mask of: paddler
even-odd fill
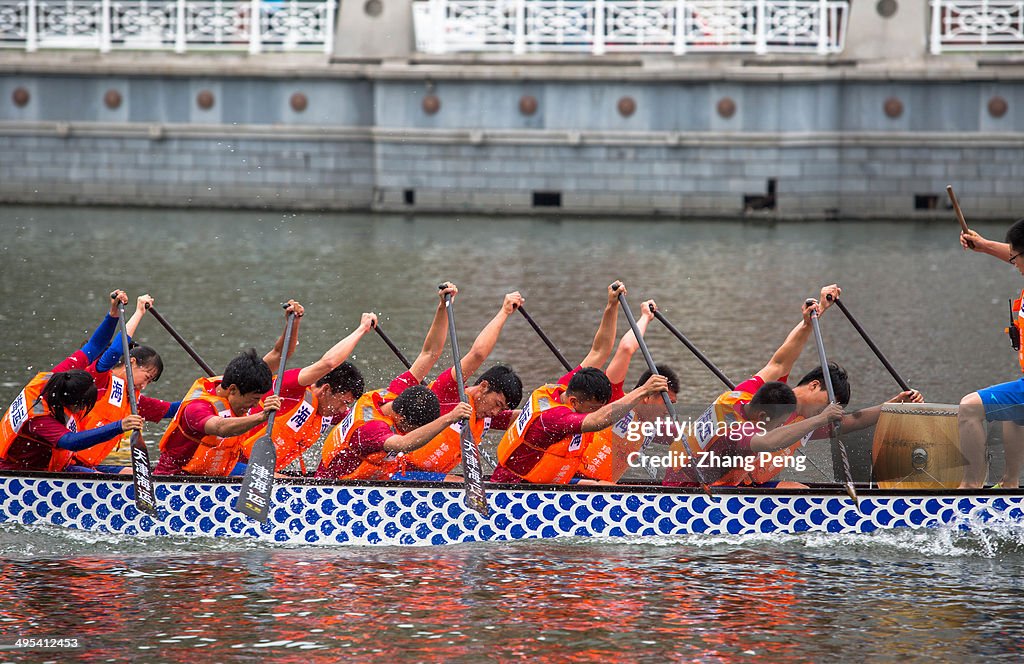
[[[115,339],[101,356],[87,368],[97,387],[96,403],[86,416],[84,426],[90,430],[121,420],[131,413],[130,401],[126,392],[126,371],[122,355],[122,346],[119,339]],[[181,402],[169,402],[147,396],[141,393],[149,384],[158,381],[164,368],[160,355],[151,347],[133,344],[132,340],[141,321],[155,300],[146,293],[138,297],[136,310],[126,323],[126,331],[131,345],[130,356],[139,414],[146,421],[155,422],[174,417]],[[51,470],[67,472],[88,472],[129,473],[131,468],[120,465],[99,465],[122,442],[123,438],[114,438],[104,443],[76,452],[58,451],[54,454]]]
[[[627,291],[620,281],[608,286],[606,307],[589,353],[577,367],[560,378],[556,384],[544,385],[533,392],[517,419],[509,426],[498,447],[498,464],[491,478],[491,482],[569,484],[579,467],[586,449],[596,432],[611,426],[646,397],[658,394],[669,387],[665,377],[657,375],[616,402],[612,402],[612,385],[600,367],[607,361],[615,342],[619,302],[618,295]]]
[[[302,454],[311,447],[332,427],[340,422],[350,407],[364,393],[364,379],[359,369],[347,360],[359,342],[377,323],[377,316],[372,313],[362,313],[359,327],[328,350],[314,363],[305,367],[286,370],[283,375],[280,395],[282,403],[274,425],[273,439],[276,449],[276,471],[281,472],[295,460],[299,460],[302,474],[307,474]],[[265,434],[266,427],[260,426],[243,444],[242,460],[246,461],[256,440]],[[305,313],[299,304],[295,311]]]
[[[1024,395],[1024,377],[1013,381],[994,385],[968,394],[961,399],[958,414],[958,421],[961,450],[969,463],[961,488],[977,489],[983,486],[987,474],[986,447],[986,421],[1002,421],[1005,456],[1004,474],[997,486],[1004,488],[1018,488],[1021,469],[1024,464]],[[1005,242],[996,242],[984,238],[973,229],[961,233],[960,241],[963,248],[990,255],[1013,266],[1020,274],[1024,276],[1024,219],[1019,219],[1006,231]],[[1017,353],[1020,366],[1024,372],[1024,350],[1021,343],[1021,332],[1024,328],[1024,289],[1011,306],[1011,325],[1006,330]]]
[[[851,390],[846,371],[836,363],[830,363],[829,370],[842,420],[836,419],[836,409],[830,406],[822,369],[818,367],[808,372],[793,389],[788,386],[788,376],[812,332],[811,312],[822,315],[841,294],[841,289],[834,284],[821,288],[821,301],[809,300],[802,304],[802,320],[790,333],[766,365],[752,377],[719,396],[691,428],[688,445],[680,439],[669,450],[678,460],[696,455],[709,469],[711,464],[725,472],[704,471],[705,479],[716,485],[734,486],[739,485],[775,486],[774,479],[786,467],[782,458],[792,456],[809,440],[829,437],[828,421],[841,421],[842,431],[849,432],[875,425],[880,414],[881,404],[847,414],[842,409],[850,402]],[[692,483],[694,469],[676,465],[666,475],[665,484]],[[919,392],[912,390],[895,395],[888,403],[924,401]],[[783,485],[786,489],[801,485],[794,484]]]
[[[117,303],[127,303],[128,298],[124,291],[118,290],[114,292],[110,311],[84,346],[67,357],[50,371],[38,373],[19,394],[0,421],[0,470],[45,471],[54,466],[54,453],[78,452],[119,437],[128,430],[142,430],[143,417],[129,414],[120,420],[92,429],[86,426],[86,416],[95,405],[97,390],[92,375],[84,370],[99,357],[115,332],[119,315]]]
[[[628,461],[630,455],[655,442],[655,436],[630,435],[631,431],[637,431],[643,422],[653,422],[656,418],[665,416],[667,412],[660,394],[647,396],[633,409],[628,412],[611,427],[595,433],[592,442],[587,446],[577,477],[584,481],[590,480],[611,483],[618,482],[629,466]],[[640,346],[631,328],[622,337],[614,355],[606,368],[606,374],[612,386],[612,402],[624,397],[624,385],[632,357]],[[657,374],[665,376],[668,382],[668,391],[671,402],[676,404],[679,387],[679,379],[675,372],[667,366],[658,365]],[[637,322],[641,335],[645,334],[657,308],[655,300],[647,300],[641,304],[641,315]],[[639,388],[651,377],[651,371],[645,370],[634,387]]]
[[[283,347],[283,333],[271,351],[261,359],[254,348],[244,352],[229,362],[222,376],[197,379],[189,389],[172,421],[160,441],[160,456],[153,475],[227,476],[244,473],[244,464],[239,463],[241,446],[250,436],[253,428],[266,423],[271,412],[281,408],[281,397],[265,396],[272,386],[273,368],[279,364]],[[302,313],[301,305],[290,299],[284,310],[286,322],[293,312],[297,322]],[[262,409],[257,407],[262,398]],[[285,351],[291,353],[294,345]]]
[[[522,381],[510,367],[496,365],[485,372],[471,385],[465,386],[465,392],[473,413],[468,423],[474,439],[478,442],[488,430],[505,430],[518,414],[515,410],[522,399]],[[395,475],[393,479],[441,481],[461,462],[461,424],[457,422],[437,435],[426,445],[406,455],[407,469]],[[477,371],[490,355],[508,318],[525,302],[519,291],[504,295],[501,307],[495,316],[480,332],[469,351],[461,358],[461,369],[466,380]],[[448,413],[460,402],[454,367],[442,372],[428,387],[438,396],[442,415]]]

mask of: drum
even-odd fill
[[[873,479],[882,489],[954,489],[960,486],[968,462],[960,451],[956,405],[932,404],[895,403],[882,405],[873,441],[872,466]]]

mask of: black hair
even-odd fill
[[[610,401],[612,390],[610,381],[602,370],[592,367],[587,367],[579,370],[571,379],[564,394],[581,399],[599,401],[606,404]]]
[[[851,389],[846,370],[834,362],[829,362],[829,371],[836,399],[838,403],[844,406],[849,404],[851,396]],[[806,374],[800,381],[797,386],[806,385],[813,381],[819,381],[824,391],[825,387],[824,375],[820,366]]]
[[[669,389],[673,392],[679,393],[679,381],[678,376],[674,370],[667,366],[661,366],[655,365],[658,374],[667,378]],[[640,387],[648,381],[653,376],[649,369],[643,372],[639,378],[634,389]]]
[[[234,358],[226,367],[222,378],[221,387],[227,389],[234,384],[241,394],[248,394],[256,392],[265,393],[272,389],[273,375],[269,367],[253,348]]]
[[[315,382],[315,386],[328,385],[333,393],[338,394],[349,392],[357,399],[362,395],[365,389],[364,380],[360,370],[350,362],[344,362]]]
[[[51,415],[63,425],[67,425],[64,408],[83,408],[87,411],[91,410],[95,404],[97,396],[97,389],[92,375],[83,370],[71,370],[53,374],[48,380],[43,389],[42,396],[48,406]]]
[[[137,365],[141,368],[150,368],[155,369],[155,375],[152,380],[152,382],[158,381],[163,372],[164,366],[160,355],[152,347],[131,342],[129,351],[130,357],[135,359]],[[121,363],[124,364],[123,357]]]
[[[436,420],[441,416],[439,400],[432,390],[422,385],[416,385],[405,389],[392,403],[393,412],[402,416],[410,430],[418,428]]]
[[[1018,251],[1024,248],[1024,218],[1016,220],[1007,231],[1005,237],[1005,241],[1013,248]]]
[[[479,385],[484,381],[488,382],[489,390],[499,392],[505,397],[508,409],[514,409],[518,407],[522,399],[522,382],[518,375],[509,367],[501,365],[495,365],[489,369],[476,380],[474,384]]]
[[[774,419],[787,417],[796,410],[797,398],[792,388],[785,383],[778,381],[771,381],[765,383],[753,396],[748,406],[749,411],[762,412]]]

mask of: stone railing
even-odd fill
[[[691,52],[816,53],[821,55],[842,52],[849,10],[848,0],[417,0],[413,6],[417,51],[439,54],[470,51],[527,52],[586,52],[598,55],[610,52],[666,52],[680,55]]]
[[[131,49],[166,49],[182,53],[192,50],[233,50],[250,52],[308,50],[331,52],[333,47],[334,21],[337,0],[294,0],[288,1],[254,0],[239,2],[225,2],[218,0],[0,0],[0,47],[17,48],[32,51],[43,48],[96,49],[102,52]],[[251,30],[253,15],[258,17],[259,30]]]
[[[945,51],[1024,51],[1024,0],[931,0],[932,11],[930,49],[933,54],[939,54]]]

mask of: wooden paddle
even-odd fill
[[[680,341],[710,370],[731,390],[735,390],[736,384],[732,381],[714,364],[694,345],[690,342],[686,336],[680,331],[662,315],[660,311],[655,310],[653,306],[649,307],[654,316],[659,321]]]
[[[859,500],[853,482],[847,452],[845,445],[838,437],[840,425],[834,422],[830,427],[830,438],[834,458],[837,450],[841,460],[843,479],[847,493],[859,509]],[[817,311],[812,309],[811,316],[811,322],[828,397],[831,403],[836,403],[836,399],[820,330]],[[805,302],[805,306],[815,303],[814,299],[810,299]]]
[[[192,347],[166,320],[157,310],[155,306],[147,304],[146,308],[153,316],[192,358],[209,377],[216,375],[212,368],[204,361]]]
[[[528,313],[521,304],[517,309],[524,317],[545,344],[552,352],[567,371],[572,371],[573,368],[564,356],[545,333]]]
[[[265,521],[268,516],[276,464],[276,448],[272,437],[276,411],[272,411],[267,419],[265,433],[253,443],[238,499],[235,504],[235,509],[259,521]],[[278,374],[274,385],[273,396],[279,396],[287,363],[287,350],[290,344],[294,321],[296,317],[294,313],[288,313],[283,347],[285,351],[282,357]]]
[[[621,308],[625,314],[650,372],[654,375],[658,373],[656,366],[634,316],[623,293],[619,292],[617,297]],[[684,443],[690,453],[694,471],[703,490],[710,497],[712,493],[710,485],[706,480],[699,465],[699,457],[694,454],[687,437],[683,435]],[[664,404],[673,423],[678,422],[675,408],[667,391],[661,393]],[[617,282],[612,288],[617,292],[621,286]]]
[[[378,324],[374,324],[373,328],[377,334],[398,358],[408,371],[412,367],[411,363],[404,354],[393,342]]]
[[[148,450],[139,430],[132,430],[130,437],[130,445],[136,508],[154,517],[158,514]],[[119,316],[118,320],[126,378],[126,386],[132,415],[138,415],[138,408],[128,337],[126,329],[124,304],[118,300],[117,305]],[[111,293],[112,300],[116,298],[116,293]]]
[[[955,213],[958,219],[962,232],[967,233],[969,229],[954,191],[952,185],[947,185],[946,190],[947,194],[951,201]],[[968,239],[967,243],[969,248],[974,248],[974,243]]]
[[[468,420],[461,420],[460,439],[464,479],[464,505],[487,517],[489,511],[484,487],[478,442],[473,437]],[[461,355],[458,344],[453,303],[450,293],[445,293],[444,302],[447,312],[449,335],[460,402],[469,403],[464,386],[464,379],[461,363]],[[443,290],[444,284],[438,287]]]
[[[911,389],[907,383],[891,364],[859,323],[853,316],[841,300],[828,294],[827,299],[837,305],[876,356],[904,391],[910,391]]]

